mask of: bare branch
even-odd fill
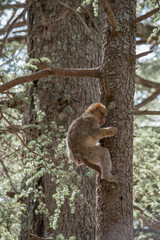
[[[9,9],[16,9],[23,8],[27,5],[26,4],[18,3],[16,4],[9,4],[1,5],[0,10],[3,11],[6,9],[8,10]]]
[[[160,31],[159,31],[157,26],[150,25],[146,24],[148,25],[141,24],[143,23],[138,23],[136,26],[136,31],[137,29],[136,36],[141,38],[139,39],[141,40],[137,41],[137,44],[147,44],[148,39],[153,32],[154,28],[156,31],[156,35],[153,35],[150,41],[150,44],[154,45],[157,44],[155,45],[159,44],[158,39],[159,33]]]
[[[140,213],[142,215],[152,220],[153,222],[153,224],[157,224],[158,222],[152,219],[151,218],[151,217],[144,212],[145,211],[138,206],[134,205],[133,204],[133,208],[134,210],[138,210]]]
[[[149,88],[159,88],[160,87],[160,83],[155,82],[147,80],[137,75],[135,77],[135,83],[138,84],[142,85],[143,86]]]
[[[59,68],[55,68],[49,67],[49,68],[35,72],[34,73],[29,75],[16,78],[0,86],[0,93],[1,93],[11,88],[20,84],[21,84],[34,81],[44,77],[51,76],[61,76],[80,77],[92,77],[99,78],[101,73],[100,72],[100,68],[87,69],[65,68],[61,69]]]
[[[148,110],[144,111],[137,111],[137,110],[133,112],[135,116],[136,115],[160,115],[160,111],[146,111]]]
[[[14,18],[16,14],[16,11],[13,11],[12,15],[10,17],[7,21],[6,25],[4,27],[5,29],[9,29],[8,28],[10,24]]]
[[[154,220],[155,219],[151,219],[151,217],[144,212],[144,210],[137,206],[133,205],[133,209],[137,210],[141,213],[140,214],[145,216],[145,218],[141,216],[140,218],[141,218],[145,226],[147,226],[152,230],[158,233],[160,233],[160,227],[159,222]],[[148,220],[149,219],[151,220]]]
[[[156,0],[159,7],[160,10],[160,4],[158,0]]]
[[[151,51],[147,51],[136,55],[135,58],[136,59],[140,58],[141,57],[145,56],[153,52],[153,50],[149,50]]]
[[[45,240],[43,239],[47,240],[48,239],[42,238],[34,234],[30,234],[30,238],[33,240]]]
[[[24,10],[14,19],[10,25],[4,38],[0,47],[0,57],[2,54],[2,52],[6,41],[8,37],[8,36],[12,30],[19,19],[22,18],[28,9],[32,2],[31,0],[29,1],[28,2]]]
[[[117,28],[118,24],[117,20],[112,10],[109,5],[107,0],[100,0],[100,2],[101,2],[104,9],[107,14],[109,20],[113,30],[115,30]]]
[[[159,6],[158,8],[155,9],[137,18],[132,22],[132,24],[136,24],[149,17],[150,17],[156,13],[160,10]]]
[[[90,35],[91,35],[91,31],[83,19],[78,12],[65,3],[59,0],[56,0],[59,4],[66,8],[70,10],[77,16],[78,16],[78,17],[81,21],[83,25],[89,34]]]
[[[94,16],[93,18],[92,14],[87,8],[80,4],[77,4],[78,3],[72,0],[74,3],[75,4],[77,5],[76,6],[81,8],[84,12],[86,12],[89,17],[95,28],[99,34],[100,38],[103,39],[102,32],[101,30],[94,19]]]
[[[136,45],[146,44],[147,42],[147,40],[137,40],[136,43]]]
[[[153,222],[146,219],[147,218],[142,218],[143,222],[144,225],[150,227],[148,228],[155,232],[160,234],[160,224],[156,223]]]
[[[27,36],[25,35],[18,35],[11,37],[7,38],[7,40],[9,43],[15,41],[21,43],[26,43],[27,41]]]
[[[156,91],[150,96],[144,100],[139,104],[138,103],[135,107],[139,108],[146,105],[147,104],[155,99],[160,93],[160,89],[159,89]]]
[[[26,145],[26,144],[22,139],[17,132],[16,130],[15,132],[14,126],[13,128],[11,124],[4,115],[0,107],[0,112],[1,118],[3,118],[7,123],[12,130],[13,132],[17,137],[23,145],[24,147],[25,145],[25,149],[26,148],[35,155],[38,156],[43,157],[41,158],[46,158],[44,157],[48,158],[52,159],[48,156],[44,156],[40,154],[36,153],[36,152]]]
[[[142,38],[142,40],[147,41],[148,37],[150,36],[153,31],[153,30],[159,28],[156,26],[151,25],[147,24],[145,25],[142,23],[138,23],[136,26],[136,31],[137,29],[136,34],[136,36]],[[157,40],[158,40],[158,36],[153,36],[152,39]]]
[[[21,22],[16,22],[14,26],[14,29],[17,28],[26,26],[26,23],[23,21],[19,21]],[[0,29],[0,35],[4,34],[7,30],[8,29],[5,25],[5,27]]]
[[[31,240],[50,240],[47,238],[40,237],[34,234],[30,234],[30,236]]]
[[[8,172],[8,170],[3,161],[3,159],[4,158],[0,157],[0,162],[7,177],[9,181],[11,186],[15,193],[19,193],[18,192],[14,186],[14,184],[13,184],[10,176]]]

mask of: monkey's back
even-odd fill
[[[73,121],[69,128],[67,136],[67,139],[72,142],[73,140],[74,144],[75,142],[84,144],[83,143],[86,139],[87,138],[91,135],[92,135],[92,131],[93,133],[97,127],[98,129],[99,125],[98,122],[95,116],[93,116],[90,114],[83,114],[82,116]]]
[[[96,141],[94,140],[92,140],[92,136],[94,132],[95,134],[96,129],[99,129],[99,124],[97,118],[94,116],[93,115],[84,113],[82,116],[73,121],[70,127],[69,128],[67,136],[67,146],[69,154],[69,158],[72,160],[77,162],[76,157],[77,155],[81,155],[82,156],[87,150],[88,152],[88,147],[89,143],[93,145],[96,145]]]

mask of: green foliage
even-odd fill
[[[9,135],[1,134],[2,139],[1,140],[1,144],[0,156],[2,161],[4,162],[0,162],[0,172],[4,174],[0,174],[0,239],[6,240],[10,240],[17,239],[17,234],[20,230],[20,222],[19,222],[21,214],[21,210],[23,209],[23,204],[20,204],[17,200],[17,196],[13,199],[8,197],[7,194],[10,190],[14,192],[13,187],[10,186],[12,185],[18,192],[20,189],[20,180],[22,177],[21,173],[22,169],[22,167],[20,157],[21,150],[20,149],[20,145],[13,135],[14,134],[7,134]],[[8,143],[11,143],[14,142],[14,144],[11,144],[9,148]],[[17,162],[19,163],[17,166]]]
[[[1,200],[0,215],[0,238],[4,240],[17,240],[21,226],[20,227],[21,217],[25,217],[25,202],[28,197],[33,196],[33,200],[36,204],[35,214],[39,215],[43,215],[49,220],[51,228],[56,229],[58,225],[61,209],[67,198],[69,200],[70,210],[73,215],[75,211],[75,201],[78,194],[80,199],[84,201],[83,196],[80,192],[79,188],[72,182],[72,178],[77,178],[77,182],[81,182],[81,179],[73,168],[72,164],[68,164],[68,159],[66,162],[66,145],[65,141],[66,133],[65,129],[61,126],[58,127],[55,122],[51,122],[49,126],[44,124],[45,114],[40,107],[40,102],[36,90],[33,93],[35,108],[33,112],[37,117],[36,124],[23,125],[23,129],[21,126],[21,113],[17,110],[2,107],[3,114],[9,121],[10,125],[2,118],[0,122],[0,129],[2,132],[0,142],[2,146],[0,152],[0,156],[2,156],[2,162],[0,162],[0,171],[4,173],[0,177],[0,202]],[[53,193],[53,201],[57,204],[54,214],[49,212],[46,205],[46,197],[44,191],[43,186],[38,184],[39,181],[47,174],[56,187],[56,192]],[[23,137],[24,132],[29,137],[30,133],[34,133],[35,137],[25,143]],[[17,126],[16,131],[12,131],[12,123]],[[14,197],[10,198],[9,192],[14,192]],[[18,135],[22,141],[19,141]],[[10,134],[8,131],[10,129]]]
[[[98,11],[99,7],[98,4],[98,0],[82,0],[84,1],[80,4],[85,7],[87,5],[91,5],[93,7],[94,15],[95,16],[97,17],[98,15]],[[78,7],[77,11],[80,11],[81,9],[81,7]]]
[[[8,196],[1,198],[2,206],[0,209],[0,220],[3,224],[1,226],[1,235],[2,239],[7,240],[13,239],[17,239],[17,235],[20,230],[20,217],[23,211],[25,215],[25,211],[24,204],[15,201],[18,199],[24,199],[29,198],[32,194],[33,198],[33,202],[37,202],[37,207],[34,214],[43,214],[50,220],[50,227],[57,228],[62,206],[64,204],[66,197],[69,199],[72,214],[75,212],[75,207],[74,203],[76,198],[80,191],[76,185],[72,183],[72,177],[76,177],[77,175],[72,165],[68,165],[68,161],[66,162],[66,158],[65,131],[63,127],[58,128],[54,122],[52,122],[49,131],[44,125],[44,133],[35,139],[37,140],[32,140],[27,144],[28,148],[22,146],[23,148],[23,157],[25,154],[25,158],[21,159],[21,151],[16,151],[16,155],[13,163],[12,159],[15,153],[11,154],[3,160],[7,167],[7,171],[11,171],[11,167],[9,162],[12,162],[12,170],[16,173],[12,174],[13,184],[17,191],[21,191],[21,183],[24,177],[25,179],[25,187],[21,193],[16,196],[13,200],[7,197]],[[45,194],[41,185],[37,185],[37,182],[46,175],[49,175],[51,180],[56,186],[56,193],[53,194],[53,199],[55,200],[57,207],[53,216],[47,209],[45,201]],[[1,195],[4,196],[3,192],[11,191],[12,187],[10,184],[9,179],[4,176],[1,179]],[[23,126],[31,131],[39,131],[39,127],[36,125]],[[5,151],[8,146],[4,137],[3,140],[3,151]],[[10,237],[12,228],[15,229]],[[57,139],[53,142],[53,135]],[[15,138],[15,137],[12,133],[10,137]],[[18,143],[16,139],[14,139],[14,143]],[[9,201],[11,208],[8,208]],[[10,142],[10,139],[6,140]],[[9,164],[10,169],[8,169]],[[50,152],[47,150],[50,149]],[[38,110],[37,114],[39,114]]]
[[[8,103],[14,103],[15,98],[18,102],[27,102],[23,86],[19,86],[6,93],[1,96],[1,104],[3,113],[10,123],[19,129],[15,131],[23,140],[27,137],[29,139],[30,133],[34,133],[36,137],[31,139],[26,141],[26,146],[20,141],[7,123],[2,118],[0,122],[0,131],[1,135],[0,142],[0,157],[2,160],[0,167],[0,239],[5,240],[18,240],[18,236],[20,231],[20,218],[24,217],[26,209],[24,202],[33,195],[33,201],[37,206],[35,213],[37,216],[41,214],[47,217],[52,228],[57,229],[60,218],[61,210],[66,200],[69,202],[71,214],[75,214],[75,202],[77,198],[81,201],[85,201],[80,190],[81,177],[78,176],[72,165],[66,162],[65,131],[63,127],[56,126],[55,122],[51,122],[49,127],[45,125],[45,113],[41,109],[39,98],[36,92],[34,92],[34,99],[35,109],[33,113],[37,116],[37,120],[36,124],[27,124],[22,127],[22,116],[23,108],[22,103],[9,107]],[[160,215],[159,201],[160,183],[159,166],[160,146],[160,138],[159,129],[155,127],[143,127],[151,124],[152,120],[152,126],[159,124],[156,118],[148,118],[144,117],[139,120],[139,125],[143,126],[135,129],[134,150],[134,204],[136,208],[134,214],[135,236],[135,240],[141,240],[147,238],[151,240],[160,239],[159,234],[147,227],[144,222],[146,219],[154,224],[159,223]],[[36,63],[51,63],[48,59],[44,58],[38,59],[31,59],[25,66],[24,61],[27,51],[26,42],[10,41],[6,42],[1,61],[0,72],[1,72],[0,85],[14,78],[28,73],[28,68],[37,70]],[[143,58],[138,61],[138,74],[150,80],[160,82],[159,76],[160,70],[160,54],[159,45],[154,46],[154,53],[151,58]],[[53,215],[46,206],[46,200],[43,185],[38,185],[42,178],[49,175],[51,180],[56,186],[56,190],[52,195],[52,200],[57,205]],[[153,0],[138,0],[137,9],[137,15],[140,16],[158,7],[157,1]],[[159,33],[159,12],[148,19],[144,20],[143,23],[157,26],[148,39],[148,44]],[[81,3],[84,7],[92,5],[95,17],[98,13],[98,0],[85,0]],[[139,86],[137,102],[153,93],[153,89],[142,90]],[[0,23],[4,26],[4,18],[6,23],[12,10],[1,11]],[[76,48],[79,37],[72,36],[72,50]],[[74,236],[67,239],[60,233],[56,238],[57,240],[75,240]],[[57,66],[59,63],[59,56],[56,49],[50,54],[57,59]],[[18,1],[1,0],[0,5],[11,3],[18,3]],[[58,48],[66,51],[66,46],[59,43]],[[88,171],[86,175],[92,178],[94,171]],[[158,110],[160,104],[153,105],[148,106]],[[79,185],[75,185],[70,179],[75,178]],[[15,194],[14,198],[9,197],[11,191]],[[88,210],[93,208],[88,202]],[[62,86],[57,86],[57,93],[59,89]],[[80,6],[77,11],[82,12]],[[66,110],[71,113],[71,108]],[[5,36],[1,35],[1,39]],[[49,51],[47,46],[46,51]],[[156,102],[160,100],[156,99]]]
[[[9,240],[17,239],[17,232],[19,232],[20,231],[19,218],[20,217],[19,204],[17,204],[15,200],[11,200],[8,198],[3,196],[5,195],[1,193],[0,191],[0,202],[1,200],[0,209],[0,239],[4,239]],[[15,203],[17,206],[16,210],[15,208]]]
[[[44,64],[47,63],[45,64],[50,63],[52,62],[48,59],[49,58],[44,57],[37,59],[36,58],[32,58],[28,60],[28,61],[25,65],[26,68],[34,70],[38,70],[38,66],[37,65],[41,63],[42,65],[42,63]]]
[[[142,236],[151,237],[148,239],[160,239],[156,237],[159,236],[156,232],[149,231],[149,228],[145,224],[145,219],[154,224],[159,222],[160,214],[159,200],[160,184],[160,174],[159,176],[160,168],[159,158],[160,154],[160,133],[158,128],[154,128],[148,127],[141,128],[135,127],[134,154],[134,203],[136,211],[134,213],[135,220],[135,224],[136,240],[142,239]]]
[[[25,181],[26,189],[22,192],[20,197],[23,198],[29,197],[31,194],[34,198],[33,201],[37,203],[37,208],[35,211],[36,214],[42,214],[49,219],[50,227],[56,230],[58,226],[58,221],[60,217],[62,207],[67,197],[68,201],[69,199],[71,209],[71,213],[75,213],[75,200],[80,191],[76,185],[72,183],[73,175],[76,179],[77,175],[72,165],[68,165],[68,160],[66,163],[66,150],[65,139],[66,138],[61,138],[62,134],[65,137],[65,131],[63,127],[58,128],[53,121],[50,126],[50,130],[46,129],[49,127],[44,127],[44,134],[42,134],[36,138],[36,141],[32,140],[28,145],[30,149],[34,149],[34,153],[30,151],[26,150],[25,166],[24,170],[24,174],[27,174],[27,180]],[[46,197],[43,191],[43,186],[37,186],[37,181],[46,175],[48,175],[51,180],[56,186],[56,192],[52,196],[56,203],[57,207],[53,216],[46,207],[45,198]],[[51,156],[49,154],[48,149],[53,152]],[[55,140],[57,141],[53,141],[53,135]],[[56,239],[60,239],[61,235]]]
[[[56,240],[75,240],[75,237],[73,236],[68,239],[64,239],[66,238],[61,234],[59,234],[56,238]]]

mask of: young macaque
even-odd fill
[[[117,182],[118,178],[111,173],[112,165],[110,154],[108,149],[97,145],[98,141],[103,138],[107,137],[111,137],[117,134],[117,129],[114,127],[100,128],[100,126],[105,124],[106,120],[107,113],[108,113],[106,108],[103,104],[99,103],[91,104],[88,109],[78,118],[74,120],[69,128],[67,138],[67,145],[68,155],[69,159],[73,161],[78,165],[83,164],[83,159],[90,163],[100,166],[101,170],[101,178],[109,182]]]

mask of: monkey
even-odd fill
[[[99,166],[101,170],[101,179],[102,179],[108,182],[113,182],[117,183],[119,178],[117,176],[113,176],[111,172],[112,168],[112,163],[109,150],[106,148],[98,145],[98,141],[103,138],[115,136],[117,133],[117,128],[111,127],[102,128],[100,127],[106,123],[106,116],[108,115],[108,111],[106,107],[101,103],[94,103],[88,107],[86,111],[78,118],[72,122],[68,130],[66,139],[68,156],[69,160],[73,161],[78,165],[84,164],[83,159],[88,162],[95,165]]]

